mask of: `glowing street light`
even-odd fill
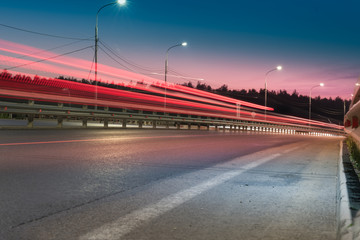
[[[321,84],[318,84],[314,86],[310,89],[309,102],[309,125],[310,127],[311,115],[311,103],[312,89],[316,88],[317,87],[324,87],[324,83],[319,83]]]
[[[278,65],[280,66],[275,67],[277,68],[272,69],[265,74],[265,121],[266,119],[266,115],[267,99],[267,80],[268,74],[274,71],[278,71],[282,70],[282,66]]]
[[[98,40],[99,42],[98,33],[98,16],[100,11],[104,8],[108,6],[114,5],[115,4],[124,5],[126,4],[126,0],[117,0],[117,1],[109,3],[103,6],[97,11],[96,18],[95,35],[95,54],[94,58],[95,64],[95,83],[96,87],[95,94],[95,99],[97,100],[97,66],[98,68],[97,64],[98,60],[97,61],[98,54],[97,56],[98,48]]]

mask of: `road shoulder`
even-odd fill
[[[350,155],[347,146],[345,142],[341,142],[341,146],[339,168],[339,181],[338,208],[339,212],[338,219],[338,239],[345,240],[349,239],[353,239],[360,240],[360,184],[358,176],[355,171],[350,159]]]

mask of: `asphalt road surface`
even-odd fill
[[[155,240],[184,239],[322,239],[327,240],[336,239],[336,208],[337,178],[340,137],[316,137],[213,132],[206,131],[85,129],[41,130],[0,130],[0,239],[19,240],[86,239],[151,239]]]

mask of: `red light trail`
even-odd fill
[[[317,126],[341,129],[338,125],[331,124],[288,116],[271,114],[267,116],[266,121],[263,114],[257,111],[262,110],[273,111],[273,109],[259,105],[179,85],[169,84],[154,78],[104,65],[99,65],[100,73],[107,82],[113,82],[115,87],[123,89],[118,89],[52,78],[41,77],[17,72],[0,72],[0,97],[29,99],[47,102],[59,102],[83,105],[92,105],[108,107],[171,113],[212,117],[219,118],[254,121],[269,123],[280,123],[290,125],[300,125],[305,126],[309,124]],[[0,60],[6,63],[9,69],[16,67],[44,72],[51,72],[60,74],[67,73],[76,77],[81,76],[89,71],[90,61],[75,58],[61,55],[61,59],[57,59],[54,53],[6,41],[0,40],[2,47],[0,51],[47,61],[47,63],[39,62],[0,55]],[[32,53],[41,52],[43,56]],[[166,109],[164,106],[166,90]]]

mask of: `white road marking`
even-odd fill
[[[289,148],[282,152],[283,154],[288,153],[297,149],[300,148],[300,146],[294,146],[296,147]],[[303,144],[301,147],[302,148],[304,149],[308,144]]]
[[[124,236],[143,224],[173,209],[197,196],[206,191],[231,179],[245,172],[282,155],[283,154],[276,153],[252,162],[242,167],[241,169],[228,171],[213,178],[188,189],[179,192],[164,198],[157,202],[158,203],[151,204],[141,209],[132,212],[110,223],[108,223],[80,237],[79,240],[99,240],[108,239],[106,240],[120,239]],[[232,161],[243,159],[245,157],[240,157],[233,160]],[[291,148],[293,150],[299,147]]]

